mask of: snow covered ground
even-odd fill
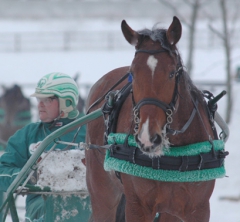
[[[129,50],[121,51],[98,51],[62,52],[29,53],[25,52],[19,53],[0,53],[0,84],[11,85],[15,83],[23,85],[25,95],[29,96],[35,88],[26,86],[28,84],[35,84],[44,75],[48,73],[57,71],[64,72],[73,76],[78,72],[81,74],[79,84],[92,84],[99,79],[102,75],[115,68],[122,66],[130,65],[134,55],[134,48],[130,46]],[[216,180],[216,185],[211,200],[211,217],[210,222],[240,222],[240,176],[238,166],[240,151],[239,147],[240,141],[239,133],[240,113],[240,83],[233,82],[233,100],[234,104],[231,122],[229,125],[230,131],[230,137],[226,144],[226,150],[230,152],[226,159],[226,169],[228,177]],[[220,47],[219,49],[210,50],[196,49],[195,58],[193,80],[209,80],[214,81],[225,80],[225,68],[223,51]],[[235,49],[233,59],[232,70],[234,75],[236,67],[240,65],[239,56],[240,58],[240,49]],[[226,101],[224,97],[219,103],[219,112],[224,118]],[[186,61],[186,50],[179,48],[181,54],[185,63]],[[215,95],[225,88],[210,88]],[[23,207],[24,203],[24,198],[19,198],[18,205]],[[24,211],[19,210],[21,217],[24,213]],[[8,216],[7,222],[12,221]],[[228,200],[224,197],[228,197]]]

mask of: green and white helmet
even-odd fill
[[[55,72],[56,73],[51,73],[44,76],[40,79],[35,90],[35,93],[30,96],[34,97],[43,98],[47,97],[56,96],[59,98],[59,113],[63,112],[65,114],[60,118],[67,118],[72,119],[77,117],[79,113],[76,107],[77,107],[79,95],[78,87],[75,81],[68,75],[63,73]]]

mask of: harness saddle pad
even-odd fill
[[[118,134],[111,133],[108,137],[108,144],[113,144],[114,148],[107,150],[104,163],[104,168],[107,172],[112,170],[135,176],[158,181],[173,182],[191,182],[206,181],[224,177],[226,173],[224,165],[224,159],[227,154],[224,151],[224,142],[221,140],[216,140],[212,141],[212,144],[208,141],[177,147],[164,148],[164,155],[157,158],[151,158],[146,155],[142,154],[138,147],[133,135],[129,135],[127,139],[128,145],[124,145],[126,141],[126,134],[122,133],[116,133]],[[132,148],[133,151],[129,152]],[[157,162],[157,164],[153,165]]]

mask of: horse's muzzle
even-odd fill
[[[150,140],[148,143],[142,143],[138,137],[138,135],[136,135],[135,139],[141,150],[141,151],[147,155],[155,156],[156,154],[157,156],[161,155],[162,141],[162,136],[158,134],[155,134]]]

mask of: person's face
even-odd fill
[[[49,97],[47,98],[37,98],[38,103],[38,107],[39,117],[42,122],[51,122],[56,118],[58,117],[59,113],[59,102],[57,98],[58,97]]]

